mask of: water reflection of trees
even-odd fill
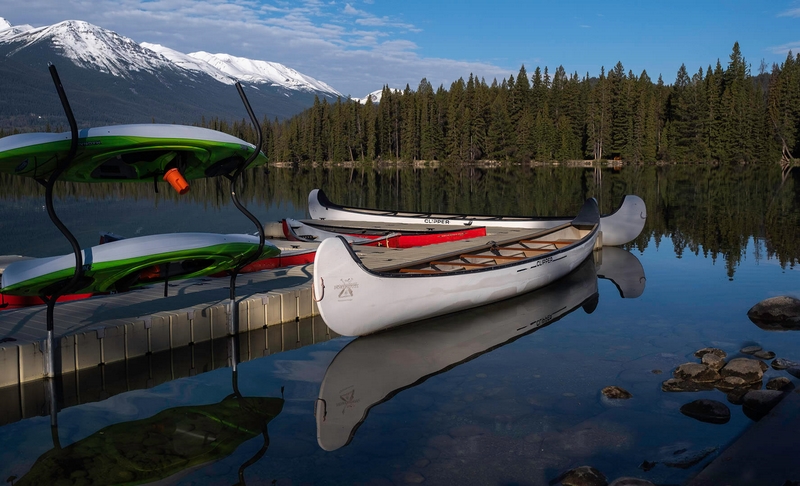
[[[637,194],[647,202],[648,219],[644,232],[628,247],[644,249],[652,239],[658,246],[664,237],[672,239],[679,258],[686,251],[725,261],[731,277],[742,258],[751,238],[755,238],[755,258],[776,258],[784,266],[794,266],[800,259],[800,170],[796,169],[783,181],[779,166],[729,165],[638,165],[615,169],[509,166],[493,168],[442,165],[438,168],[386,167],[327,167],[306,165],[284,168],[256,169],[245,174],[242,201],[276,204],[288,201],[297,207],[305,207],[310,189],[322,187],[333,201],[348,205],[421,211],[503,214],[562,215],[576,212],[585,197],[597,196],[603,212],[611,212],[627,193]],[[159,201],[178,199],[178,195],[161,182],[157,194],[151,184],[85,184],[59,183],[56,189],[57,196],[87,199],[141,199]],[[215,208],[229,204],[228,181],[208,179],[193,181],[192,189],[184,198]],[[0,199],[15,199],[43,195],[41,187],[33,180],[0,175]]]

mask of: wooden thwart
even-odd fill
[[[495,248],[500,249],[507,249],[502,245],[515,245],[521,242],[521,238],[527,241],[537,241],[536,237],[544,237],[557,231],[564,228],[571,227],[570,222],[556,227],[542,230],[533,231],[527,234],[518,234],[502,240],[492,241],[471,247],[463,248],[450,252],[426,257],[413,260],[401,264],[385,266],[386,267],[371,268],[373,271],[382,273],[387,272],[398,272],[404,269],[411,269],[416,266],[427,265],[434,259],[438,261],[443,261],[448,259],[459,258],[465,254],[484,252]],[[482,258],[494,258],[495,254],[490,256],[479,256]]]
[[[454,261],[450,262],[440,261],[434,261],[430,263],[431,266],[442,265],[456,266],[467,267],[478,267],[493,266],[497,264],[492,263],[475,263]]]
[[[539,240],[520,240],[520,243],[527,244],[534,244],[557,245],[568,245],[573,243],[578,240],[557,240],[553,241]]]
[[[509,256],[490,254],[491,255],[471,254],[460,255],[460,258],[479,258],[497,260],[512,260],[510,261],[525,259],[530,257],[524,256]]]

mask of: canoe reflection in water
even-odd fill
[[[588,313],[593,312],[598,302],[597,274],[613,280],[623,298],[635,298],[643,293],[645,282],[644,272],[638,259],[627,251],[617,248],[604,248],[598,255],[602,262],[596,265],[592,255],[570,274],[548,286],[528,294],[487,306],[407,325],[355,339],[342,349],[329,365],[321,385],[315,409],[318,445],[324,450],[333,451],[350,443],[359,427],[365,420],[371,408],[389,400],[401,391],[419,384],[431,377],[493,350],[554,322],[581,307]]]
[[[285,399],[269,397],[243,397],[234,392],[217,404],[178,407],[164,410],[149,418],[108,426],[86,438],[63,448],[57,446],[39,457],[29,472],[17,482],[16,486],[54,484],[69,477],[81,484],[144,484],[164,479],[185,470],[222,459],[235,451],[242,443],[259,435],[263,436],[264,444],[256,455],[239,468],[239,485],[244,483],[244,468],[256,461],[265,453],[269,443],[266,425],[281,412]]]

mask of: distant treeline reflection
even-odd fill
[[[566,215],[576,213],[585,197],[597,197],[604,214],[613,211],[626,194],[637,194],[645,200],[649,212],[645,230],[629,247],[643,250],[653,240],[657,246],[664,237],[673,240],[678,256],[686,251],[724,258],[731,278],[752,237],[756,242],[756,258],[776,258],[782,266],[793,267],[800,259],[800,169],[795,168],[784,177],[778,165],[638,165],[619,168],[575,168],[559,166],[533,167],[518,165],[489,168],[461,165],[444,165],[438,168],[355,166],[350,168],[303,165],[286,168],[259,168],[246,172],[239,196],[243,202],[270,204],[289,202],[296,207],[306,207],[309,190],[322,187],[333,201],[347,205],[415,211],[526,215]],[[192,190],[180,197],[163,182],[156,193],[152,184],[101,184],[57,183],[56,196],[92,200],[115,199],[145,199],[155,202],[185,198],[213,208],[230,205],[230,184],[223,178],[192,181]],[[0,175],[0,199],[44,198],[44,189],[32,179]]]

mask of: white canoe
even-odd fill
[[[289,241],[302,242],[302,241],[309,242],[320,242],[326,239],[341,236],[346,239],[348,243],[356,245],[372,243],[377,243],[376,238],[370,238],[355,236],[351,234],[345,234],[324,229],[309,225],[294,219],[286,218],[281,221],[284,235]],[[379,238],[384,240],[396,235],[393,233],[389,233]]]
[[[571,272],[594,250],[599,232],[599,213],[596,200],[588,199],[574,220],[558,227],[529,233],[511,240],[494,242],[447,255],[439,255],[430,260],[406,264],[395,269],[371,270],[365,267],[344,239],[339,237],[325,240],[319,245],[314,263],[313,290],[321,316],[328,326],[338,334],[348,336],[364,335],[406,323],[474,307],[509,298],[547,285]]]
[[[309,215],[313,219],[347,221],[359,221],[398,224],[412,224],[503,227],[538,229],[545,229],[569,223],[573,217],[542,217],[463,215],[447,213],[421,213],[398,211],[391,211],[341,206],[330,201],[321,189],[313,189],[308,196]],[[645,202],[639,197],[634,195],[625,195],[619,208],[610,214],[601,216],[602,245],[607,246],[618,246],[628,243],[638,237],[644,227],[647,214]]]
[[[430,377],[461,364],[553,323],[582,306],[588,314],[596,307],[598,286],[593,259],[589,257],[571,274],[551,285],[527,295],[471,311],[424,321],[381,333],[356,339],[344,347],[334,358],[327,370],[321,384],[315,411],[318,444],[323,450],[332,451],[349,444],[359,427],[366,419],[372,408],[390,399],[402,390],[418,385]]]

